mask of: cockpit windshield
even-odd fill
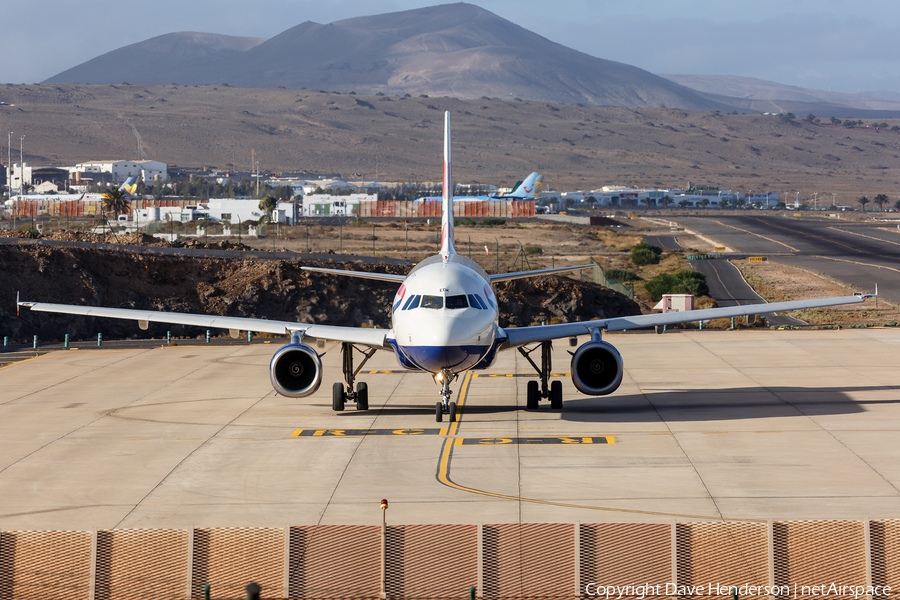
[[[444,300],[443,296],[423,295],[420,306],[423,308],[438,309],[442,309],[444,305],[443,299]]]
[[[453,309],[464,309],[469,307],[467,300],[466,295],[455,295],[453,296],[446,296],[446,309],[450,310]]]

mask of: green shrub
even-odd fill
[[[536,255],[543,254],[542,246],[532,245],[525,245],[524,248],[526,255]]]
[[[636,281],[641,279],[637,274],[630,270],[617,268],[604,270],[605,276],[609,279],[614,279],[621,282],[627,282]]]
[[[646,282],[645,288],[654,302],[658,301],[666,294],[690,294],[696,296],[704,296],[709,294],[709,289],[707,285],[705,275],[696,271],[686,270],[675,274],[663,273]]]
[[[632,262],[635,266],[642,266],[654,264],[658,264],[660,261],[660,256],[649,249],[645,248],[635,248],[632,252],[631,258]]]
[[[481,220],[481,225],[486,226],[500,226],[506,223],[505,219],[497,218],[485,218]]]
[[[632,263],[638,266],[642,266],[652,264],[658,264],[663,250],[660,247],[649,244],[645,242],[640,242],[633,248],[631,257]]]

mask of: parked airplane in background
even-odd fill
[[[334,411],[344,410],[346,400],[355,401],[357,410],[368,409],[368,388],[366,382],[353,383],[362,366],[378,349],[393,352],[400,365],[408,370],[429,373],[441,388],[441,399],[435,406],[436,421],[457,419],[450,384],[463,372],[491,367],[499,351],[517,349],[535,369],[541,384],[534,380],[527,382],[526,409],[537,410],[540,399],[549,399],[551,410],[563,407],[562,381],[550,381],[552,340],[587,335],[591,337],[571,355],[571,379],[576,388],[584,394],[598,396],[612,393],[619,387],[623,376],[623,360],[616,348],[602,339],[602,331],[633,329],[712,319],[862,302],[871,295],[840,297],[611,318],[584,322],[505,329],[498,325],[498,302],[491,285],[495,282],[586,268],[590,265],[490,275],[475,262],[456,253],[454,246],[454,221],[449,192],[452,188],[449,111],[445,115],[442,234],[441,252],[417,264],[407,276],[306,267],[309,271],[387,281],[399,285],[392,303],[392,328],[388,330],[264,320],[258,319],[40,303],[27,301],[18,304],[39,311],[136,320],[143,330],[152,322],[227,329],[236,337],[240,330],[290,335],[292,341],[275,352],[268,369],[274,390],[287,397],[303,397],[317,392],[324,377],[319,353],[308,342],[329,340],[342,343],[344,383],[333,383],[332,404]],[[361,363],[354,369],[353,349],[364,354]],[[541,349],[540,366],[530,358],[531,352]]]
[[[135,194],[137,190],[137,186],[140,178],[135,176],[129,178],[120,186],[119,190],[131,195]]]
[[[533,171],[525,180],[517,182],[510,193],[484,196],[454,196],[453,201],[488,201],[511,200],[535,200],[540,194],[542,190],[543,175]],[[428,200],[435,201],[442,200],[444,196],[419,197],[416,201],[421,201]]]

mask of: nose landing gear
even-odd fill
[[[450,389],[450,384],[459,376],[455,373],[452,373],[449,369],[445,369],[434,376],[435,382],[442,384],[442,392],[441,390],[442,401],[437,402],[435,408],[436,422],[442,422],[443,415],[448,415],[449,422],[455,422],[457,419],[457,406],[456,402],[451,402],[452,391]]]

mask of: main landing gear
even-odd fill
[[[354,371],[353,356],[354,345],[344,342],[341,346],[343,361],[343,373],[346,383],[334,382],[333,387],[333,411],[343,411],[346,401],[355,401],[357,410],[368,410],[368,394],[367,383],[362,382],[356,383],[356,389],[354,393],[354,381],[356,376],[370,357],[376,352],[375,348],[366,350],[356,349],[365,356]]]
[[[551,372],[551,357],[552,341],[544,341],[528,351],[521,346],[517,349],[533,367],[540,377],[540,390],[537,381],[531,380],[527,382],[526,410],[538,410],[540,398],[550,398],[550,408],[554,410],[560,410],[563,406],[562,382],[558,380],[549,383]],[[529,355],[539,348],[541,349],[541,368],[537,366]]]
[[[457,406],[456,402],[449,402],[452,395],[450,388],[451,382],[455,380],[458,375],[449,371],[448,369],[444,369],[439,373],[434,376],[435,382],[442,384],[442,401],[437,402],[435,410],[436,418],[436,422],[442,422],[443,415],[448,415],[449,422],[455,422],[457,419]]]

